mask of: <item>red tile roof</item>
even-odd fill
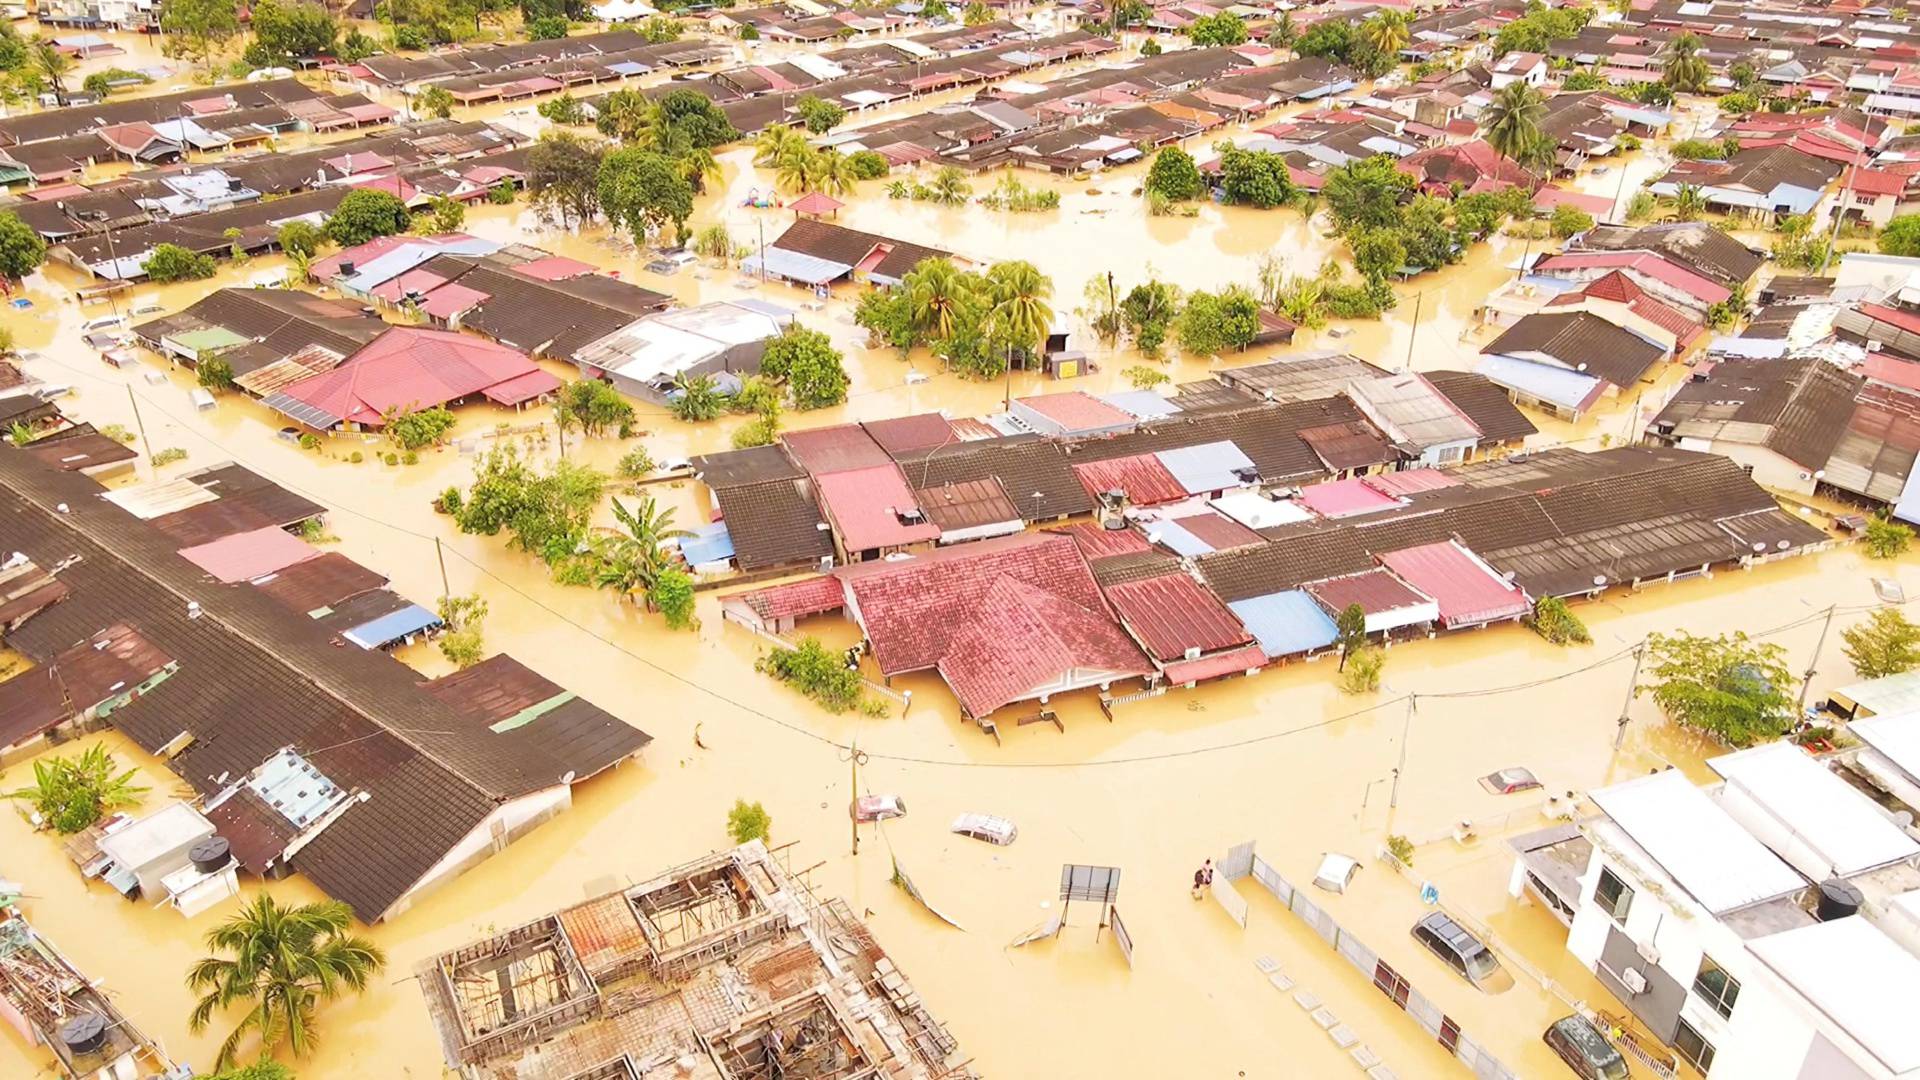
[[[1857,193],[1878,196],[1899,196],[1904,192],[1907,180],[1905,176],[1873,169],[1849,168],[1843,176],[1841,181],[1843,189],[1849,188]]]
[[[978,608],[958,628],[936,666],[970,717],[982,717],[1005,705],[1035,696],[1071,675],[1092,673],[1122,677],[1148,674],[1153,667],[1101,606],[1089,609],[1042,588],[1011,577],[996,577],[982,597]]]
[[[359,350],[336,369],[290,384],[283,393],[341,420],[377,426],[386,410],[427,408],[450,403],[540,370],[526,355],[511,348],[457,332],[395,326]]]
[[[1458,486],[1458,481],[1447,474],[1435,469],[1422,468],[1377,474],[1365,478],[1364,482],[1370,487],[1391,496],[1403,496],[1419,492],[1433,491]]]
[[[816,475],[815,484],[822,504],[846,551],[853,552],[912,544],[937,539],[941,530],[922,516],[918,522],[908,524],[899,518],[902,512],[919,510],[914,496],[898,466],[890,463],[870,467]]]
[[[740,599],[762,618],[769,620],[806,617],[835,611],[844,606],[844,586],[837,577],[823,575],[743,594]]]
[[[1357,603],[1369,616],[1414,607],[1432,602],[1430,598],[1415,590],[1386,570],[1377,569],[1307,584],[1303,588],[1329,610],[1336,614]]]
[[[1884,322],[1910,332],[1920,333],[1920,317],[1906,311],[1883,305],[1864,302],[1860,307],[1860,311],[1876,321]]]
[[[896,455],[943,446],[960,440],[951,423],[939,413],[923,413],[900,417],[864,422],[860,425],[872,440],[888,453]]]
[[[1472,626],[1526,615],[1531,608],[1526,594],[1503,578],[1456,541],[1444,541],[1384,554],[1380,558],[1384,565],[1438,603],[1442,625],[1450,627]]]
[[[1533,200],[1534,208],[1549,211],[1563,205],[1571,206],[1599,218],[1611,213],[1615,201],[1604,196],[1585,194],[1549,185],[1541,187],[1535,194]]]
[[[1535,273],[1559,270],[1604,269],[1632,270],[1680,290],[1706,304],[1724,302],[1731,295],[1724,286],[1668,261],[1655,253],[1630,251],[1574,251],[1553,255],[1535,264]]]
[[[1707,330],[1703,322],[1683,311],[1661,301],[1647,292],[1623,272],[1615,270],[1587,284],[1583,289],[1561,293],[1546,302],[1548,307],[1573,305],[1588,297],[1625,304],[1632,313],[1673,334],[1676,340],[1676,352],[1683,351]]]
[[[1112,490],[1123,491],[1134,506],[1150,506],[1183,500],[1189,495],[1184,487],[1154,454],[1141,454],[1124,457],[1073,464],[1073,470],[1088,494],[1097,501],[1101,493]]]
[[[532,370],[488,387],[483,392],[484,396],[495,403],[507,406],[519,405],[556,391],[560,388],[560,379],[548,372],[537,367]]]
[[[1867,353],[1862,372],[1870,379],[1910,390],[1920,390],[1920,364],[1905,360],[1884,352]]]
[[[1202,654],[1245,645],[1253,639],[1240,622],[1214,594],[1181,572],[1112,585],[1105,591],[1108,599],[1126,626],[1154,659],[1164,662],[1184,659],[1189,650],[1198,649]]]
[[[1209,512],[1182,517],[1174,520],[1180,527],[1217,550],[1223,550],[1267,542],[1258,533],[1236,521],[1215,512]]]

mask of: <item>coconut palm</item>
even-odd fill
[[[1410,40],[1408,22],[1405,13],[1395,10],[1382,10],[1364,22],[1359,29],[1360,38],[1389,61],[1396,61],[1401,50],[1405,48]]]
[[[1298,29],[1290,11],[1283,10],[1280,13],[1266,39],[1266,44],[1274,48],[1286,50],[1290,53],[1299,36]]]
[[[759,167],[774,167],[795,151],[807,147],[807,136],[803,131],[784,124],[776,124],[763,129],[755,139],[753,164]]]
[[[222,1070],[234,1065],[242,1039],[250,1033],[258,1036],[263,1059],[284,1043],[303,1056],[315,1046],[317,1006],[350,991],[359,994],[385,965],[385,954],[370,941],[349,933],[354,911],[340,900],[281,907],[270,894],[262,893],[243,909],[206,935],[207,946],[223,955],[208,956],[195,963],[187,975],[188,987],[203,994],[190,1015],[190,1028],[196,1033],[206,1028],[217,1012],[245,1002],[251,1006],[221,1045],[215,1069]]]
[[[1705,195],[1698,185],[1684,184],[1677,189],[1672,201],[1676,219],[1683,222],[1696,220],[1704,213],[1707,207]]]
[[[775,163],[775,183],[778,188],[789,193],[800,193],[809,190],[812,181],[821,167],[814,161],[820,153],[804,144],[786,151]]]
[[[808,189],[831,195],[845,195],[855,190],[859,178],[849,156],[834,150],[824,150],[813,152],[806,166]]]
[[[1536,88],[1522,81],[1515,81],[1498,90],[1487,110],[1482,129],[1483,139],[1500,154],[1517,161],[1528,155],[1541,140],[1541,124],[1546,114],[1545,101]]]
[[[704,147],[688,147],[672,158],[677,168],[696,193],[705,192],[707,181],[720,179],[722,175],[721,166],[710,150]]]
[[[956,166],[944,166],[936,172],[931,188],[935,201],[943,205],[953,206],[964,205],[972,195],[972,189],[966,181],[964,173]]]
[[[996,333],[1011,346],[1037,352],[1044,344],[1053,322],[1053,312],[1049,302],[1053,291],[1052,281],[1031,263],[1023,260],[1012,260],[996,264],[985,274],[991,307],[991,315]]]
[[[962,311],[972,302],[968,277],[947,258],[923,260],[904,277],[902,282],[912,320],[922,337],[929,340],[944,341],[952,336]]]
[[[673,510],[661,507],[649,496],[630,510],[616,498],[613,502],[613,513],[621,528],[607,530],[594,541],[593,549],[600,562],[595,581],[598,587],[613,589],[623,597],[650,589],[669,561],[663,546],[666,540],[690,535],[687,531],[673,527]]]
[[[71,57],[59,51],[52,41],[37,37],[32,41],[31,64],[32,70],[44,80],[54,95],[58,106],[65,107],[68,103],[64,79],[70,72],[74,63]]]
[[[1697,36],[1690,32],[1680,34],[1673,39],[1667,50],[1663,69],[1665,82],[1675,93],[1698,92],[1704,89],[1710,76],[1710,70],[1705,58],[1699,55],[1700,42]]]

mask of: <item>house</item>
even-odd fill
[[[1715,364],[1710,372],[1683,383],[1647,429],[1648,441],[1726,455],[1749,470],[1756,481],[1770,488],[1806,497],[1813,494],[1847,430],[1865,379],[1814,357],[1772,360],[1728,359]]]
[[[1421,191],[1449,198],[1457,194],[1495,193],[1517,187],[1530,191],[1539,185],[1539,178],[1522,166],[1497,152],[1486,141],[1477,139],[1464,143],[1438,146],[1416,152],[1402,159],[1397,166],[1402,172],[1414,177]]]
[[[1062,536],[1023,534],[947,548],[901,561],[874,561],[833,571],[845,588],[847,609],[863,633],[884,676],[935,669],[952,688],[965,715],[979,723],[1002,707],[1029,700],[1045,705],[1053,695],[1093,686],[1106,693],[1116,681],[1152,674],[1157,670],[1116,620],[1073,539]]]
[[[1353,381],[1346,392],[1363,415],[1389,438],[1406,459],[1426,466],[1469,460],[1480,441],[1482,430],[1455,404],[1440,393],[1426,377],[1414,372]]]
[[[385,322],[352,302],[326,299],[301,290],[230,288],[215,289],[179,312],[134,324],[133,332],[144,347],[192,369],[203,356],[217,356],[229,364],[242,388],[259,395],[276,379],[294,379],[333,366],[389,329]]]
[[[1105,597],[1127,631],[1159,668],[1159,677],[1171,685],[1191,687],[1198,682],[1235,674],[1252,674],[1265,665],[1267,658],[1236,614],[1193,577],[1177,572],[1105,585]]]
[[[903,277],[921,261],[931,258],[953,258],[949,252],[854,230],[825,221],[803,218],[793,221],[783,233],[763,249],[740,262],[744,274],[774,277],[805,286],[828,286],[845,278],[885,286],[898,285]]]
[[[1683,186],[1698,187],[1708,206],[1724,212],[1744,211],[1771,217],[1811,213],[1820,203],[1826,191],[1843,170],[1841,163],[1786,145],[1743,149],[1723,161],[1681,161],[1646,187],[1655,195],[1671,197]]]
[[[1591,792],[1597,814],[1557,841],[1528,843],[1517,857],[1509,891],[1548,902],[1570,924],[1566,947],[1618,1000],[1634,1038],[1665,1045],[1707,1078],[1904,1077],[1920,1073],[1920,1037],[1874,990],[1920,978],[1915,917],[1920,908],[1920,845],[1888,811],[1826,765],[1790,743],[1778,742],[1708,760],[1719,781],[1703,789],[1672,768]]]
[[[1909,175],[1884,170],[1861,167],[1849,167],[1841,176],[1839,212],[1850,218],[1861,221],[1875,229],[1883,228],[1891,221],[1906,193]]]
[[[559,390],[560,381],[517,350],[456,332],[395,326],[358,350],[332,369],[291,383],[262,399],[267,406],[316,431],[379,429],[391,413],[456,405],[479,395],[499,405],[519,407]]]
[[[1650,379],[1656,367],[1672,355],[1672,349],[1589,310],[1561,312],[1550,306],[1539,313],[1524,316],[1483,349],[1479,372],[1509,391],[1516,401],[1575,419],[1603,398]]]
[[[940,530],[919,507],[900,467],[889,461],[869,466],[814,474],[815,488],[828,523],[832,526],[837,556],[842,564],[852,564],[928,548],[940,535]]]
[[[1495,92],[1515,82],[1522,82],[1537,88],[1545,83],[1549,69],[1548,58],[1542,54],[1516,51],[1504,55],[1490,67],[1491,87]]]
[[[743,378],[758,372],[765,344],[794,322],[795,312],[763,301],[746,299],[718,301],[645,315],[572,351],[583,375],[606,379],[625,394],[649,400],[665,401],[679,380],[706,376]]]
[[[85,476],[47,468],[29,453],[0,450],[0,547],[50,569],[67,594],[57,602],[0,624],[2,640],[42,670],[76,646],[127,670],[107,684],[116,699],[103,719],[149,754],[158,754],[194,794],[243,869],[300,872],[369,923],[387,918],[570,804],[572,786],[639,752],[649,737],[543,680],[519,678],[497,664],[470,698],[423,688],[417,673],[376,650],[349,647],[317,618],[287,606],[247,579],[224,582],[181,554],[196,543],[168,534],[179,513],[189,526],[207,524],[198,506],[174,510],[189,493],[119,488],[110,500]],[[241,503],[274,520],[298,509],[271,514],[272,491],[258,489]],[[92,647],[95,640],[147,643],[140,648]],[[237,473],[199,478],[221,490]],[[166,678],[146,676],[160,654]],[[522,687],[528,699],[516,704],[512,686]],[[355,753],[337,752],[348,739]]]

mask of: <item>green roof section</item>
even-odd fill
[[[553,710],[573,700],[576,696],[572,691],[560,693],[526,708],[490,726],[490,730],[495,733],[502,733],[514,730],[533,722]]]

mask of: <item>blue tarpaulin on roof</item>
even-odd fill
[[[1233,602],[1227,606],[1254,636],[1262,651],[1271,658],[1307,653],[1330,646],[1338,636],[1336,625],[1320,606],[1303,591],[1295,589]]]
[[[425,608],[415,604],[380,617],[370,622],[346,631],[344,637],[364,649],[382,648],[401,641],[410,636],[440,625],[441,621],[437,615]]]
[[[735,554],[734,542],[724,522],[709,525],[691,531],[692,535],[679,538],[678,543],[685,559],[690,566],[729,561]]]
[[[1148,524],[1147,531],[1150,539],[1163,545],[1182,557],[1193,557],[1215,551],[1212,545],[1171,520],[1163,520]]]

